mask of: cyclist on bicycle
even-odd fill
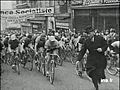
[[[45,34],[42,34],[38,36],[35,40],[35,53],[37,54],[39,49],[43,51],[44,50],[44,46],[45,44],[46,38]]]
[[[47,77],[49,74],[49,68],[50,58],[50,54],[58,54],[59,43],[58,42],[55,38],[54,36],[49,36],[49,37],[45,44],[45,48],[47,51],[47,55],[46,53],[47,57],[46,55],[47,60],[46,65],[47,66],[46,75]]]
[[[9,50],[9,52],[11,52],[16,51],[14,52],[18,54],[19,52],[19,40],[17,39],[15,34],[11,35],[8,46]],[[13,63],[12,67],[16,66],[14,65]]]
[[[38,51],[43,52],[44,52],[44,47],[46,39],[46,38],[45,34],[40,34],[42,35],[37,36],[35,40],[35,54],[38,54]],[[37,64],[37,61],[35,61],[35,64]]]
[[[120,41],[116,41],[114,42],[109,46],[108,50],[110,53],[111,54],[115,56],[117,60],[117,63],[119,63],[119,54],[120,50],[119,52]]]
[[[5,51],[8,52],[8,44],[10,36],[9,35],[7,36],[3,39],[3,44],[5,48]]]
[[[24,43],[23,47],[26,52],[27,47],[28,48],[31,48],[32,50],[31,44],[32,46],[32,39],[31,41],[32,35],[28,34],[27,34],[25,39],[24,37],[23,43]]]

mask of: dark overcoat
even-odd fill
[[[79,51],[78,60],[79,62],[83,57],[86,52],[87,49],[89,52],[88,56],[87,57],[86,67],[88,75],[91,77],[91,74],[89,74],[93,71],[95,71],[95,73],[98,77],[98,74],[101,78],[105,78],[104,68],[105,70],[107,63],[107,62],[106,58],[104,54],[104,53],[107,49],[108,45],[107,46],[107,42],[103,37],[99,36],[94,36],[94,41],[93,41],[89,38],[86,40],[80,52]],[[100,48],[102,49],[102,52],[98,52],[97,49]]]

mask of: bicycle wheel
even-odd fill
[[[38,59],[40,59],[39,55],[36,55],[36,60],[37,62],[35,64],[38,71],[40,72],[41,64],[40,60]]]
[[[19,76],[20,74],[20,68],[19,57],[17,56],[15,56],[15,61],[16,71],[18,74]]]
[[[118,70],[116,66],[115,67],[115,62],[112,62],[108,60],[108,65],[106,69],[108,73],[112,75],[116,75],[118,72]]]
[[[45,69],[45,63],[43,61],[41,64],[41,71],[44,76],[47,74],[44,72],[46,72]]]
[[[63,59],[61,58],[57,60],[59,61],[58,62],[61,67],[63,64]]]
[[[42,72],[44,76],[46,76],[46,72],[45,65],[45,58],[43,56],[42,61]]]
[[[51,64],[50,71],[50,82],[52,85],[54,81],[55,71],[55,64],[54,60],[51,60]]]
[[[18,61],[16,65],[16,70],[18,74],[19,76],[20,74],[20,65]]]
[[[75,65],[77,58],[77,53],[75,53],[72,55],[71,62],[74,66]]]
[[[32,71],[33,69],[33,59],[31,55],[29,53],[28,56],[27,60],[28,59],[27,61],[30,62],[30,66],[29,70]]]

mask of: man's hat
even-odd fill
[[[94,31],[94,30],[91,26],[87,26],[85,29],[85,33],[89,34],[89,33]]]

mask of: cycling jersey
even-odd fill
[[[45,37],[40,35],[40,36],[37,37],[35,41],[36,44],[37,42],[37,48],[44,47],[45,43]]]
[[[45,44],[45,48],[49,50],[53,50],[58,48],[59,47],[59,43],[56,39],[53,41],[47,40]]]
[[[10,48],[14,50],[19,46],[19,42],[16,38],[15,40],[11,40],[9,41],[10,47]]]
[[[27,46],[31,43],[31,39],[29,38],[25,38],[23,47],[25,50],[25,48],[30,46]]]
[[[9,38],[7,37],[6,37],[3,42],[4,46],[7,47],[8,47]]]

